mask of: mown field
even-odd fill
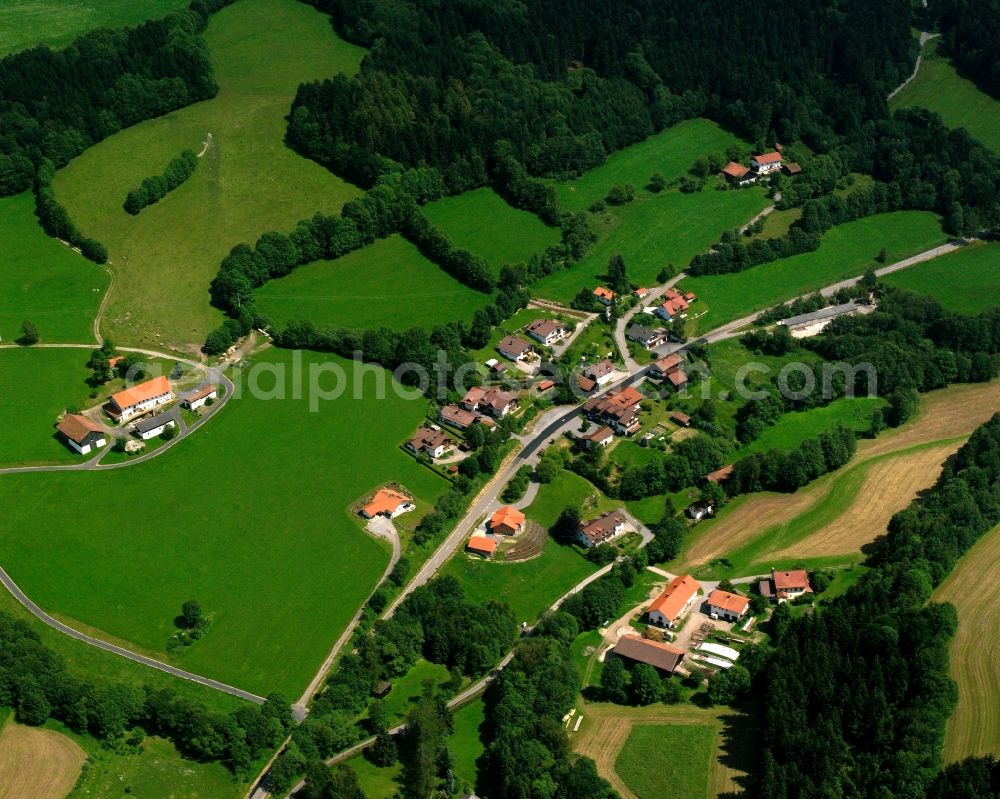
[[[655,195],[637,187],[638,197],[625,206],[611,207],[596,218],[598,240],[593,249],[574,267],[556,272],[535,284],[532,291],[536,296],[565,303],[569,303],[581,288],[603,284],[609,259],[616,253],[623,255],[630,281],[645,286],[654,285],[657,274],[670,263],[681,269],[688,264],[693,256],[710,248],[724,230],[740,226],[769,204],[761,189],[755,188],[738,191],[715,191],[710,184],[701,192],[685,194],[674,188]]]
[[[86,343],[94,340],[92,324],[110,280],[107,272],[43,232],[34,214],[34,199],[30,191],[16,196],[0,198],[0,240],[5,244],[0,268],[0,342],[9,343],[21,335],[21,323],[26,320],[35,324],[44,343]]]
[[[887,252],[886,265],[944,243],[947,238],[936,215],[921,211],[901,211],[861,219],[833,228],[824,235],[822,245],[818,250],[760,265],[738,273],[687,278],[680,284],[684,290],[694,292],[700,299],[691,314],[699,332],[705,332],[722,324],[850,277],[859,276],[868,268],[878,266],[874,259],[884,246]]]
[[[977,139],[996,153],[1000,153],[1000,102],[976,87],[974,83],[960,76],[950,62],[936,52],[937,42],[933,40],[925,45],[921,66],[915,79],[890,102],[890,110],[914,106],[924,107],[940,115],[946,124],[952,127],[964,127]]]
[[[574,750],[595,760],[599,774],[610,782],[624,799],[644,799],[657,796],[702,797],[735,796],[748,787],[748,775],[753,759],[752,745],[754,732],[748,725],[748,717],[728,708],[702,709],[689,704],[667,705],[660,704],[636,708],[589,702],[577,707],[583,718],[579,732],[571,734],[571,744]],[[641,730],[634,740],[631,735],[636,730]],[[693,727],[706,732],[689,732]],[[647,758],[643,764],[639,756]]]
[[[159,18],[174,10],[188,6],[188,0],[6,0],[0,7],[0,58],[14,52],[40,44],[47,44],[53,47],[64,46],[80,35],[96,28],[132,26],[149,19]]]
[[[0,725],[0,799],[63,799],[73,787],[84,764],[85,754],[71,739],[54,731],[21,725],[9,720]]]
[[[947,309],[961,314],[975,314],[1000,305],[1000,244],[983,242],[976,242],[959,250],[882,278],[888,285],[896,286],[932,296]]]
[[[559,205],[566,210],[577,211],[586,209],[596,200],[603,199],[612,186],[629,183],[641,192],[653,173],[659,172],[669,181],[684,175],[698,158],[713,152],[723,152],[730,146],[749,146],[736,136],[722,129],[714,122],[700,118],[683,121],[623,150],[611,154],[604,163],[573,180],[555,183]]]
[[[214,14],[206,32],[220,90],[217,97],[120,132],[85,152],[57,175],[54,189],[81,230],[106,244],[117,280],[104,321],[104,332],[119,343],[153,343],[182,348],[201,343],[207,332],[221,322],[222,314],[209,306],[208,287],[223,257],[239,242],[253,243],[264,231],[290,231],[297,221],[318,212],[334,213],[360,192],[320,166],[297,155],[284,145],[286,117],[297,86],[304,81],[356,71],[364,51],[337,38],[325,15],[296,0],[243,0]],[[161,173],[168,162],[186,148],[200,149],[209,132],[214,138],[191,179],[134,218],[121,209],[127,192],[145,177]]]
[[[445,482],[397,448],[425,415],[425,402],[401,400],[391,392],[382,400],[373,399],[374,379],[365,379],[365,399],[353,399],[349,382],[343,397],[309,412],[307,385],[299,399],[236,398],[202,430],[151,461],[108,472],[70,472],[5,475],[0,480],[0,502],[7,510],[0,536],[6,570],[39,605],[62,618],[77,620],[152,652],[162,653],[182,602],[196,598],[213,620],[207,636],[172,659],[186,668],[264,695],[276,689],[295,699],[375,582],[388,561],[385,547],[363,531],[348,509],[352,502],[386,481],[397,480],[423,500],[431,502],[445,489]],[[290,398],[294,353],[270,350],[258,394],[278,386]],[[304,355],[302,371],[306,377],[319,356]],[[335,360],[350,375],[350,362]],[[284,369],[280,381],[268,375]],[[333,388],[329,374],[322,386]]]
[[[861,441],[857,453],[847,466],[821,478],[793,494],[759,493],[736,498],[714,519],[696,526],[673,570],[693,570],[699,577],[734,577],[752,574],[771,567],[791,566],[804,561],[816,566],[858,562],[861,547],[883,533],[891,515],[906,506],[920,490],[934,484],[946,455],[956,450],[971,432],[995,412],[1000,396],[1000,383],[961,385],[923,395],[918,416],[898,429],[882,433],[877,439]]]
[[[560,242],[560,231],[543,223],[537,216],[509,205],[488,186],[458,195],[441,199],[424,206],[423,212],[432,223],[445,231],[454,244],[486,259],[497,274],[502,265],[527,261],[532,254],[544,252],[545,248]]]
[[[1000,755],[1000,672],[996,669],[1000,655],[1000,637],[996,622],[1000,606],[1000,528],[995,528],[979,540],[961,559],[952,573],[936,591],[932,599],[939,602],[952,602],[958,613],[958,630],[950,645],[950,674],[958,686],[958,703],[946,727],[943,756],[945,762],[954,762],[971,756]]]
[[[668,793],[677,799],[703,799],[707,796],[709,764],[712,758],[715,742],[715,731],[711,726],[698,724],[678,725],[640,725],[633,726],[615,763],[614,769],[638,799],[657,799]]]
[[[271,281],[257,292],[257,309],[279,323],[307,318],[319,325],[339,325],[358,328],[386,327],[400,329],[420,326],[428,328],[451,321],[470,319],[475,311],[489,303],[491,296],[469,288],[447,274],[426,258],[402,236],[396,234],[332,261],[320,261],[302,266],[283,278]]]

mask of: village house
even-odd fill
[[[416,506],[412,503],[412,498],[399,491],[388,488],[380,488],[373,497],[361,510],[361,515],[368,519],[378,516],[393,518],[403,513],[413,510]]]
[[[796,175],[802,173],[802,168],[798,163],[794,162],[790,162],[783,165],[783,171],[790,176]]]
[[[582,443],[585,448],[590,449],[597,447],[606,447],[610,445],[614,438],[614,432],[608,426],[602,426],[591,432],[582,436],[578,440]]]
[[[756,180],[756,174],[752,172],[749,168],[735,162],[731,161],[722,169],[722,173],[728,181],[736,185],[743,186],[753,184]]]
[[[666,588],[650,605],[647,612],[650,623],[666,628],[671,629],[682,619],[696,601],[701,586],[691,575],[677,576],[670,582]]]
[[[131,428],[132,432],[145,441],[152,439],[160,435],[168,428],[176,428],[176,422],[174,418],[163,414],[139,420],[134,423]]]
[[[441,430],[421,426],[416,433],[405,445],[408,449],[417,454],[425,454],[434,459],[442,457],[445,452],[454,446],[454,442]]]
[[[104,408],[105,412],[112,418],[118,421],[124,422],[169,402],[175,397],[168,380],[165,376],[160,376],[114,394]]]
[[[781,154],[777,152],[755,155],[751,158],[750,165],[751,169],[758,175],[765,175],[781,169],[782,163],[782,158]]]
[[[664,302],[656,307],[655,314],[666,321],[670,321],[675,317],[685,315],[689,308],[689,301],[682,295],[674,289],[669,289],[664,294]]]
[[[682,369],[678,368],[667,373],[664,382],[670,384],[675,391],[679,392],[685,389],[688,383],[688,378],[685,372]]]
[[[696,502],[689,505],[685,511],[686,515],[692,520],[699,521],[704,518],[714,516],[715,511],[714,506],[711,502]]]
[[[495,387],[488,388],[474,387],[467,392],[462,401],[464,408],[469,411],[480,411],[496,418],[503,418],[515,409],[518,405],[517,393],[507,392]]]
[[[57,423],[57,430],[67,444],[76,452],[83,455],[89,454],[93,450],[105,446],[106,442],[106,437],[102,427],[87,417],[79,414],[67,414]]]
[[[567,336],[569,332],[566,326],[559,322],[545,319],[540,319],[532,322],[526,329],[527,335],[545,346],[551,346]]]
[[[650,376],[659,380],[663,379],[667,373],[680,367],[683,363],[682,358],[678,353],[672,353],[654,361],[650,364],[649,371]]]
[[[622,513],[618,511],[609,511],[588,522],[582,523],[577,533],[577,540],[584,547],[591,548],[611,540],[625,532],[626,520]]]
[[[641,287],[636,289],[632,292],[634,296],[638,299],[644,299],[648,295],[649,291],[647,288]]]
[[[497,542],[493,539],[487,536],[481,535],[473,535],[467,540],[466,550],[471,553],[482,557],[487,560],[493,557],[497,549]]]
[[[577,386],[582,393],[589,394],[596,390],[597,386],[595,381],[581,373],[577,375]]]
[[[440,417],[442,421],[459,429],[465,429],[472,425],[477,419],[476,415],[453,404],[449,404],[442,407],[440,411]]]
[[[498,344],[496,348],[499,353],[513,361],[520,361],[530,357],[534,352],[533,346],[528,342],[516,336],[505,336]]]
[[[630,340],[635,341],[648,350],[652,349],[665,343],[668,337],[667,331],[661,328],[651,329],[636,323],[630,326],[626,332],[626,337]]]
[[[617,433],[621,435],[630,435],[638,430],[640,426],[638,417],[640,406],[643,396],[638,390],[631,386],[617,391],[612,391],[600,397],[591,398],[584,403],[583,410],[591,420],[610,427]]]
[[[774,596],[779,602],[788,599],[792,599],[805,593],[814,593],[809,581],[807,571],[803,569],[782,571],[772,570],[770,591],[769,595]]]
[[[503,506],[493,513],[490,519],[489,528],[491,532],[495,534],[513,536],[519,533],[523,530],[525,522],[525,515],[520,511],[511,506]]]
[[[665,674],[672,674],[680,664],[685,654],[684,650],[670,645],[645,639],[637,635],[623,635],[618,640],[613,650],[613,654],[619,657],[636,662],[644,663],[653,667]]]
[[[616,296],[615,292],[608,288],[604,287],[599,287],[594,289],[593,295],[597,301],[606,306],[610,306],[614,301]]]
[[[669,415],[669,419],[678,425],[686,428],[691,426],[692,421],[691,417],[684,413],[679,411],[672,411]]]
[[[613,381],[615,368],[613,362],[609,359],[605,359],[587,367],[583,371],[583,375],[593,381],[597,387],[601,387]]]
[[[210,400],[214,401],[218,395],[217,387],[209,384],[183,397],[181,401],[181,406],[192,410],[196,410],[204,405]]]
[[[709,614],[712,618],[716,618],[731,622],[739,622],[749,610],[749,599],[741,595],[721,590],[716,588],[710,594],[707,600]]]

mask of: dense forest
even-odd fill
[[[976,82],[979,87],[1000,100],[1000,2],[996,0],[934,0],[924,13],[929,24],[937,26],[943,33],[943,50],[957,65],[961,73]]]
[[[873,568],[846,594],[827,603],[819,613],[792,619],[786,604],[778,607],[772,623],[773,659],[763,681],[761,754],[754,794],[774,798],[849,796],[939,796],[986,797],[996,794],[996,766],[993,789],[989,791],[989,762],[971,761],[938,774],[945,721],[954,707],[957,692],[948,675],[948,643],[957,623],[953,606],[928,604],[932,591],[980,536],[1000,522],[1000,418],[999,414],[974,432],[967,443],[947,463],[932,490],[892,518],[886,535],[877,540],[868,562]],[[962,787],[979,784],[987,789],[963,792]]]
[[[836,137],[885,112],[884,93],[909,71],[916,49],[909,31],[910,7],[904,0],[830,2],[826,0],[730,3],[723,0],[594,4],[577,0],[499,4],[472,0],[456,3],[309,0],[331,15],[340,34],[371,49],[355,79],[341,77],[302,86],[294,104],[288,140],[305,154],[367,186],[374,182],[384,157],[412,166],[427,164],[440,168],[451,191],[457,192],[484,182],[502,140],[535,175],[576,174],[603,161],[606,155],[687,117],[705,114],[756,141],[806,139],[815,149],[827,150]]]

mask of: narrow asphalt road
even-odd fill
[[[111,653],[180,678],[259,704],[265,702],[265,698],[221,682],[195,674],[82,633],[48,615],[23,592],[4,570],[0,567],[0,581],[22,605],[36,617],[47,625],[72,638]]]
[[[631,356],[628,346],[628,342],[625,333],[636,315],[684,278],[686,274],[682,271],[662,285],[651,291],[633,307],[617,320],[614,332],[614,338],[628,372],[633,373],[637,371],[642,367]]]
[[[927,41],[937,37],[941,34],[933,34],[922,30],[919,37],[919,43],[920,51],[918,54],[913,71],[909,77],[887,95],[886,100],[888,103],[900,92],[916,78],[922,61],[922,50]],[[926,0],[924,0],[924,5],[926,8]]]

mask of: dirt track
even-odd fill
[[[746,544],[768,529],[789,522],[815,506],[827,496],[840,475],[878,456],[900,451],[920,445],[967,435],[1000,409],[1000,379],[987,384],[960,385],[923,395],[919,415],[899,429],[886,432],[876,439],[860,442],[857,454],[844,469],[822,478],[793,494],[759,494],[738,500],[738,506],[707,526],[683,554],[686,569],[706,563]],[[792,555],[839,554],[857,550],[861,543],[871,539],[871,531],[881,532],[890,516],[906,504],[906,492],[893,490],[886,500],[896,502],[895,506],[878,526],[871,522],[871,506],[860,502],[852,505],[845,515],[855,519],[865,517],[864,532],[858,531],[851,540],[865,539],[846,550],[803,553],[798,547],[785,549],[783,553]],[[935,472],[922,481],[915,475],[909,478],[909,497],[914,497],[918,489],[931,485],[937,473],[932,456],[915,453],[912,457]],[[840,526],[839,518],[832,526]]]
[[[87,756],[76,743],[66,736],[54,731],[24,726],[9,721],[0,732],[0,799],[63,799],[73,787]]]
[[[958,630],[950,646],[950,673],[958,685],[959,701],[947,724],[943,755],[945,762],[953,762],[971,756],[990,754],[1000,755],[1000,674],[996,665],[1000,660],[1000,634],[996,621],[1000,608],[1000,526],[982,538],[959,562],[958,566],[933,595],[936,601],[949,601],[957,607],[959,622]]]

